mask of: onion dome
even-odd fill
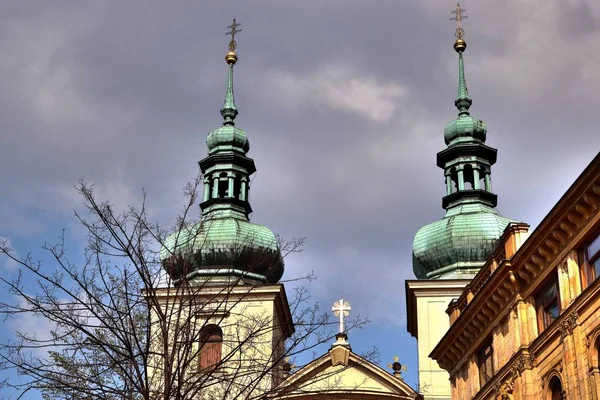
[[[462,205],[449,209],[444,218],[421,228],[416,234],[413,244],[413,270],[418,279],[432,279],[441,278],[448,279],[473,277],[479,270],[496,247],[503,232],[510,222],[517,222],[502,216],[493,208],[480,203],[473,203]]]
[[[232,125],[224,125],[212,131],[208,136],[206,140],[209,154],[213,154],[222,150],[234,151],[245,154],[249,149],[249,141],[244,131]]]
[[[479,270],[496,247],[503,232],[509,223],[517,221],[501,216],[495,208],[497,204],[497,196],[492,191],[491,166],[496,162],[497,150],[485,145],[487,127],[482,121],[471,116],[469,110],[472,104],[472,100],[468,93],[464,71],[463,54],[466,48],[466,43],[461,36],[465,33],[459,26],[454,47],[459,57],[459,71],[458,94],[454,104],[458,110],[458,117],[445,126],[444,137],[447,148],[437,154],[437,165],[444,170],[446,186],[446,195],[442,200],[442,206],[446,211],[446,215],[440,220],[422,227],[416,234],[413,244],[413,270],[418,279],[439,279],[472,278]]]
[[[249,142],[245,132],[235,126],[234,121],[238,113],[235,104],[233,86],[233,68],[238,60],[233,35],[238,32],[235,28],[240,25],[234,20],[232,27],[232,37],[226,59],[229,68],[228,85],[221,114],[224,120],[222,126],[212,131],[207,138],[208,156],[199,162],[204,179],[203,201],[200,205],[203,214],[199,222],[172,234],[168,237],[161,251],[161,261],[175,285],[200,283],[205,284],[246,284],[277,283],[283,275],[284,265],[276,235],[264,226],[250,222],[249,217],[252,211],[249,201],[250,177],[256,170],[254,161],[246,155],[249,149]]]
[[[190,228],[169,236],[163,249],[163,265],[177,286],[184,281],[192,284],[195,282],[255,284],[262,283],[277,283],[282,276],[284,267],[276,236],[268,228],[237,217],[220,215],[213,219],[205,218]]]

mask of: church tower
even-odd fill
[[[468,90],[465,75],[464,54],[467,46],[461,24],[465,11],[457,3],[453,20],[457,21],[454,48],[458,56],[458,93],[454,103],[458,111],[458,117],[444,127],[444,139],[447,147],[437,154],[437,164],[444,172],[446,193],[442,200],[442,206],[447,212],[442,219],[424,226],[416,233],[413,244],[413,270],[418,280],[406,281],[408,331],[418,340],[419,384],[425,399],[450,399],[449,376],[428,355],[449,328],[449,320],[445,311],[450,301],[458,297],[490,256],[508,224],[515,221],[501,216],[495,208],[497,204],[497,195],[493,193],[491,167],[496,161],[497,150],[486,145],[487,127],[483,121],[472,116],[470,110],[473,102]]]
[[[202,389],[202,398],[250,398],[269,391],[283,379],[284,342],[294,331],[291,314],[283,285],[278,283],[283,273],[284,265],[276,236],[268,228],[250,221],[251,208],[249,200],[250,177],[256,170],[253,159],[248,157],[249,141],[245,132],[237,127],[235,122],[238,112],[234,96],[234,67],[238,60],[234,38],[240,24],[234,19],[229,32],[231,39],[225,59],[228,69],[228,77],[224,103],[220,111],[223,119],[221,126],[209,133],[206,140],[209,154],[199,162],[203,177],[200,221],[194,224],[181,223],[180,228],[166,238],[161,251],[161,262],[170,279],[169,286],[155,291],[152,337],[157,355],[150,363],[156,390],[159,394],[175,378],[185,382],[186,398],[196,398],[196,391]],[[171,381],[164,376],[175,376]]]
[[[256,170],[254,159],[247,157],[250,146],[246,133],[235,125],[235,118],[239,114],[235,102],[233,80],[234,66],[239,59],[235,51],[236,43],[232,38],[226,58],[228,69],[228,80],[224,103],[220,111],[223,118],[222,125],[208,134],[206,141],[208,149],[208,156],[198,162],[203,175],[203,199],[200,205],[202,213],[200,223],[175,233],[168,238],[165,247],[176,256],[185,255],[183,262],[171,262],[170,257],[165,257],[167,270],[175,285],[185,283],[192,284],[200,282],[204,284],[254,284],[277,283],[282,276],[284,267],[276,237],[268,228],[250,221],[249,217],[252,211],[249,199],[250,189],[250,177]],[[237,33],[236,28],[240,25],[234,22],[232,32]]]
[[[446,210],[446,214],[442,220],[426,225],[417,232],[413,245],[413,270],[418,279],[437,279],[472,278],[478,271],[496,246],[501,235],[508,224],[516,221],[503,217],[496,211],[497,197],[492,190],[492,176],[491,167],[496,161],[497,150],[485,144],[487,129],[483,121],[472,116],[469,111],[472,103],[467,87],[464,68],[464,55],[466,44],[461,32],[454,45],[454,49],[458,54],[458,94],[454,103],[459,112],[457,118],[446,125],[444,129],[444,138],[447,148],[437,154],[437,164],[444,172],[446,187],[446,195],[442,200],[442,207]]]

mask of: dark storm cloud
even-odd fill
[[[456,92],[457,59],[452,46],[454,28],[448,20],[454,2],[442,1],[331,1],[144,2],[13,3],[0,6],[0,114],[3,141],[0,151],[3,166],[0,214],[2,236],[26,238],[31,232],[55,233],[57,217],[65,221],[79,202],[71,187],[81,175],[97,183],[101,195],[121,206],[138,202],[141,187],[148,189],[153,215],[168,226],[181,205],[180,187],[197,172],[196,161],[206,156],[205,135],[219,125],[226,78],[226,26],[234,16],[242,23],[235,76],[239,127],[247,131],[258,170],[252,185],[253,220],[287,236],[308,236],[305,252],[287,262],[287,275],[294,276],[313,268],[320,278],[316,285],[317,297],[326,302],[343,295],[379,323],[397,325],[404,323],[403,279],[412,278],[411,257],[412,238],[419,227],[442,217],[443,173],[435,165],[435,153],[443,149],[443,125],[457,116],[453,103]],[[474,115],[485,120],[489,128],[488,144],[499,149],[499,160],[493,171],[495,192],[499,195],[499,210],[506,216],[536,224],[597,152],[599,145],[600,38],[595,24],[600,12],[598,4],[580,1],[483,1],[463,3],[468,10],[466,68]]]

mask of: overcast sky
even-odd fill
[[[443,171],[435,166],[436,153],[444,149],[443,126],[456,117],[457,57],[452,47],[455,25],[448,20],[455,1],[348,0],[156,1],[3,1],[0,5],[0,102],[1,146],[0,236],[8,237],[20,252],[39,249],[44,240],[74,226],[73,209],[81,204],[72,187],[81,176],[97,184],[99,196],[121,207],[139,203],[141,188],[147,189],[153,218],[169,226],[182,204],[181,187],[198,172],[197,161],[206,156],[205,136],[219,125],[228,69],[223,59],[227,48],[226,26],[236,17],[243,31],[237,37],[239,61],[235,68],[235,91],[238,110],[237,126],[247,132],[257,169],[251,191],[252,219],[287,237],[307,236],[305,251],[286,260],[287,279],[312,269],[320,277],[311,290],[326,307],[341,296],[350,300],[353,310],[371,318],[372,325],[349,339],[358,353],[374,342],[381,347],[383,365],[399,354],[408,367],[406,381],[416,386],[416,343],[406,332],[404,279],[412,279],[411,244],[417,229],[442,217],[441,198],[445,192]],[[489,145],[498,149],[498,161],[492,171],[499,213],[536,226],[600,149],[600,2],[581,0],[465,0],[461,5],[467,9],[465,66],[474,116],[487,122]],[[0,273],[10,273],[10,265],[0,265]]]

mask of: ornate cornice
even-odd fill
[[[520,376],[525,370],[529,370],[533,369],[535,360],[535,356],[531,354],[525,353],[521,353],[511,369],[511,373],[513,380]]]
[[[495,270],[491,268],[493,259],[489,260],[470,285],[478,289],[467,303],[463,304],[467,296],[461,296],[457,306],[461,311],[456,320],[432,352],[430,356],[438,362],[440,366],[455,375],[457,371],[495,327],[509,313],[512,306],[519,299],[525,299],[535,294],[556,263],[566,257],[571,250],[582,243],[588,230],[600,221],[600,153],[582,173],[511,259],[501,262]],[[571,333],[578,320],[574,317],[573,321],[566,321],[562,328],[567,335]],[[478,282],[484,283],[479,287]]]

